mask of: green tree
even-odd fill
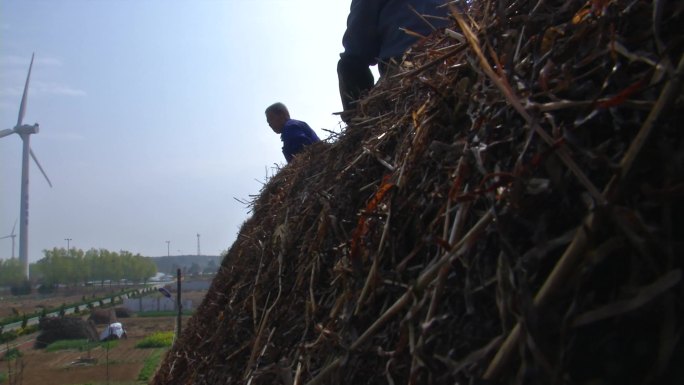
[[[24,276],[22,270],[22,265],[18,259],[14,258],[15,259],[0,260],[0,286],[15,286],[20,284],[24,281]]]
[[[85,255],[86,262],[90,267],[91,279],[95,281],[100,281],[102,287],[104,285],[104,281],[108,278],[108,273],[105,266],[104,262],[104,258],[103,254],[108,252],[102,249],[94,249],[94,248],[87,251]]]
[[[148,279],[152,277],[156,274],[157,274],[157,268],[155,263],[149,258],[145,258],[145,264],[143,268],[144,274],[144,282],[146,283]]]
[[[193,262],[188,272],[189,275],[196,275],[200,273],[201,271],[201,269],[198,263],[194,262]]]
[[[110,278],[110,288],[113,281],[119,282],[120,280],[124,278],[124,273],[122,260],[119,254],[113,251],[109,256],[107,261],[107,265],[109,270]]]
[[[61,284],[70,285],[75,285],[85,280],[89,275],[88,269],[83,263],[83,251],[73,249],[68,251],[64,248],[58,248],[56,247],[51,250],[44,250],[45,257],[37,262],[38,269],[40,273],[42,283],[47,286],[54,287]]]
[[[143,257],[139,254],[133,255],[128,253],[124,259],[124,266],[125,278],[137,283],[146,281],[156,273],[156,265],[148,258]]]
[[[36,264],[37,269],[40,273],[43,286],[50,287],[56,287],[61,281],[61,270],[59,266],[62,252],[63,249],[54,248],[51,250],[43,250],[45,257],[38,261]]]
[[[210,260],[204,270],[204,273],[207,274],[212,274],[217,272],[218,271],[218,267],[215,261],[213,260],[214,259]]]
[[[92,280],[100,281],[103,287],[105,280],[118,281],[124,278],[136,282],[145,281],[156,273],[156,266],[151,260],[138,254],[134,255],[128,251],[112,252],[105,249],[91,249],[85,252],[79,249],[66,250],[62,248],[54,248],[50,250],[44,250],[44,257],[35,264],[34,269],[43,285],[52,288],[61,284],[74,285],[88,282]]]
[[[85,284],[92,279],[92,274],[91,265],[87,262],[86,257],[86,253],[81,249],[72,249],[70,253],[70,257],[72,261],[73,267],[73,273],[74,283],[81,283]]]

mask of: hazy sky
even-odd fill
[[[268,128],[263,111],[272,102],[281,101],[289,107],[293,118],[307,121],[322,139],[330,135],[322,129],[340,131],[339,118],[332,113],[341,110],[337,85],[336,67],[350,1],[328,0],[195,0],[191,1],[99,0],[22,1],[0,0],[0,129],[14,128],[32,51],[35,57],[24,124],[40,123],[40,133],[31,136],[31,146],[54,185],[50,189],[34,162],[30,164],[29,258],[32,263],[43,257],[43,250],[68,245],[81,249],[102,248],[114,251],[125,250],[147,256],[166,256],[168,239],[171,254],[194,254],[197,250],[197,233],[201,234],[201,254],[216,255],[230,247],[250,210],[235,199],[246,200],[258,193],[265,178],[274,172],[274,164],[284,164],[279,137]],[[19,215],[21,140],[17,134],[0,138],[0,236],[9,235]],[[11,257],[11,239],[0,240],[0,258]]]

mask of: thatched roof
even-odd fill
[[[163,362],[153,384],[371,384],[538,383],[599,384],[682,383],[684,346],[681,340],[684,317],[683,253],[684,189],[684,102],[682,95],[684,5],[674,1],[479,1],[462,16],[451,6],[452,29],[438,32],[412,49],[398,74],[382,80],[359,105],[356,118],[344,132],[327,143],[315,144],[270,179],[253,203],[253,216],[245,222],[202,303]]]

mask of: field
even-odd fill
[[[89,351],[63,350],[48,352],[43,349],[34,349],[33,344],[38,333],[22,337],[6,346],[0,347],[0,357],[7,348],[18,347],[22,354],[19,361],[24,367],[19,384],[28,385],[83,385],[87,384],[96,385],[104,384],[119,385],[142,384],[146,383],[137,380],[141,370],[150,356],[157,354],[161,351],[155,348],[143,349],[134,347],[138,342],[158,331],[173,331],[175,327],[175,316],[145,317],[134,316],[129,318],[119,318],[127,332],[128,338],[117,341],[116,345],[107,351],[102,347],[96,347]],[[58,306],[62,303],[78,302],[85,293],[76,293],[41,298],[37,296],[5,298],[1,301],[3,315],[7,315],[10,306],[22,311],[32,312],[37,304],[45,306]],[[204,291],[183,292],[184,299],[193,299],[193,307],[198,306],[205,293]],[[7,384],[8,363],[0,360],[0,384]],[[98,333],[105,329],[106,325],[97,325]],[[189,317],[184,315],[182,322],[186,324]]]
[[[129,335],[127,339],[119,340],[115,346],[108,351],[100,346],[89,351],[65,350],[50,352],[40,349],[33,349],[33,341],[35,335],[23,339],[20,349],[23,355],[20,360],[24,365],[22,385],[42,385],[46,384],[57,385],[92,384],[107,383],[107,376],[110,384],[138,384],[137,379],[146,359],[157,349],[142,349],[134,347],[138,342],[157,331],[174,331],[175,317],[157,317],[153,318],[139,317],[120,319]],[[0,373],[7,374],[7,362],[2,362]],[[90,358],[95,364],[83,364],[78,362]],[[98,325],[98,332],[106,326]],[[188,321],[186,316],[183,321]]]

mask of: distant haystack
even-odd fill
[[[35,348],[43,348],[51,343],[59,340],[82,339],[86,339],[92,341],[98,341],[98,333],[93,323],[74,316],[67,316],[63,317],[42,317],[39,322],[40,334],[36,337]]]
[[[103,324],[108,324],[117,321],[117,315],[115,309],[93,309],[88,319],[98,325]]]
[[[125,307],[116,307],[114,310],[115,314],[115,318],[127,318],[131,317],[131,310]]]

